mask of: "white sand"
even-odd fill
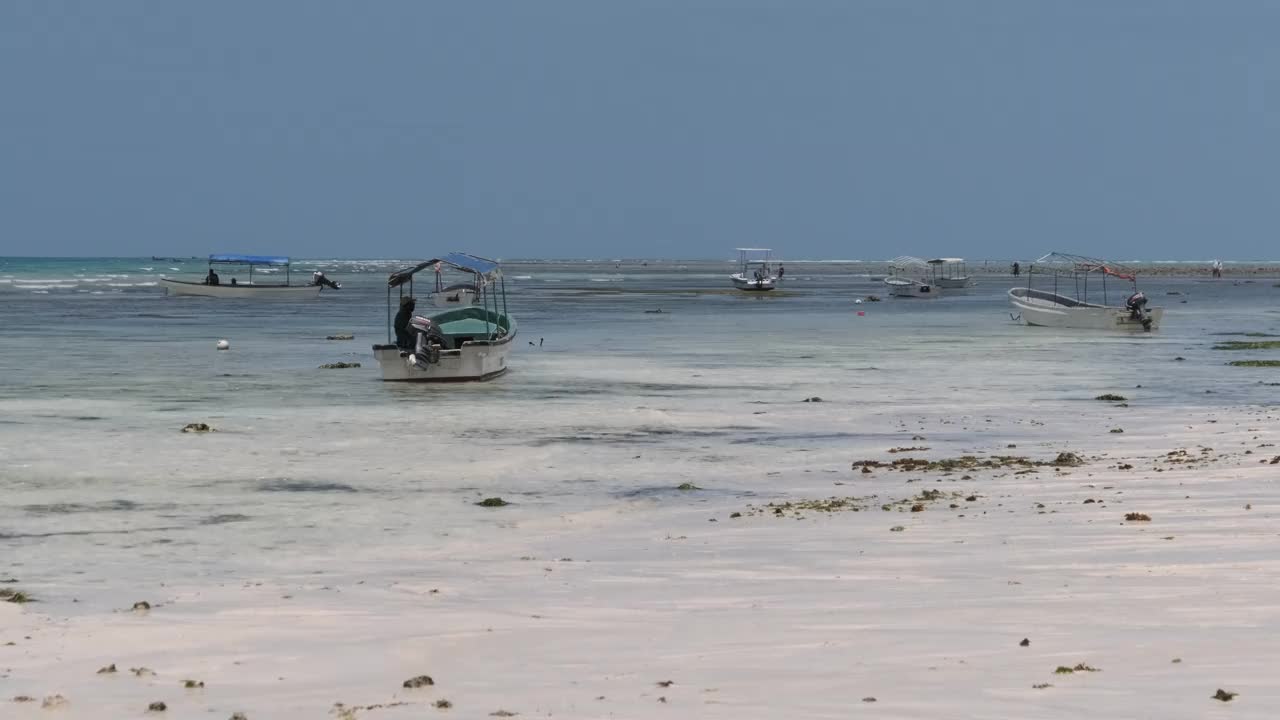
[[[351,706],[406,704],[354,712],[356,718],[486,717],[501,708],[525,718],[1273,718],[1280,715],[1280,595],[1280,466],[1259,463],[1277,454],[1275,420],[1255,410],[1214,413],[1217,420],[1144,416],[1134,407],[1127,434],[1107,437],[1097,418],[1085,418],[1070,448],[1091,458],[1085,467],[1017,475],[1011,470],[973,471],[971,480],[914,472],[853,473],[849,460],[957,456],[959,450],[923,440],[931,451],[899,454],[849,452],[838,464],[825,455],[759,481],[786,499],[876,495],[869,511],[728,517],[767,500],[717,492],[665,493],[562,516],[543,503],[496,508],[488,529],[419,545],[377,538],[328,564],[326,558],[234,585],[201,581],[198,573],[172,567],[172,583],[135,591],[158,607],[140,615],[85,596],[75,603],[0,604],[0,695],[37,697],[37,703],[0,703],[0,718],[146,718],[148,703],[164,700],[169,718],[226,718],[241,710],[252,720],[333,717],[335,701]],[[926,489],[977,493],[977,501],[943,499],[916,513],[877,507]],[[1200,444],[1214,446],[1205,464],[1167,466],[1154,458],[1181,447],[1198,457]],[[1051,459],[1059,448],[1021,441],[1014,451],[997,442],[976,449]],[[425,673],[435,678],[432,689],[403,690],[402,680]],[[57,713],[41,709],[39,699],[57,693],[69,700]],[[1080,663],[1101,670],[1056,676],[1055,667]],[[1209,698],[1220,687],[1240,694],[1229,704]],[[1125,523],[1125,512],[1148,513],[1150,523]],[[1043,430],[1046,437],[1067,430],[1069,419]],[[187,678],[207,683],[202,691],[181,688]],[[113,662],[120,673],[100,676],[94,671]],[[153,668],[155,676],[135,677],[128,668]]]

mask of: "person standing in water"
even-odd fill
[[[777,279],[782,280],[785,274],[785,270],[784,266],[780,264],[779,266]]]
[[[1017,278],[1020,274],[1020,264],[1015,261],[1012,265],[1012,275]]]

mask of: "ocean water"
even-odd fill
[[[1118,391],[1149,416],[1175,419],[1192,410],[1275,405],[1280,399],[1280,371],[1226,367],[1226,360],[1279,354],[1212,351],[1212,342],[1245,332],[1280,334],[1280,288],[1268,277],[1143,277],[1142,289],[1167,312],[1160,332],[1145,335],[1093,334],[1025,327],[1010,321],[1003,264],[987,273],[977,262],[978,286],[931,300],[889,299],[880,282],[882,263],[788,263],[784,290],[762,296],[729,289],[730,262],[529,261],[504,264],[509,302],[520,329],[508,375],[484,384],[414,385],[381,382],[369,346],[387,338],[385,275],[408,261],[301,260],[294,275],[321,269],[345,287],[303,303],[266,303],[166,297],[159,277],[203,274],[203,262],[142,259],[0,260],[0,574],[22,576],[25,586],[54,599],[92,591],[118,606],[137,583],[220,581],[311,572],[357,562],[367,571],[379,546],[429,546],[445,538],[484,541],[496,523],[676,498],[680,482],[747,497],[786,496],[795,473],[839,472],[860,455],[907,443],[925,428],[936,451],[989,450],[1011,443],[1059,443],[1065,428],[1097,431],[1106,407],[1093,397]],[[501,520],[472,504],[494,494],[517,503]],[[204,436],[179,432],[189,422],[208,422],[218,431]],[[361,362],[355,370],[318,370],[333,361]],[[327,341],[335,333],[354,333],[355,341]],[[854,302],[871,294],[886,296],[883,302]]]

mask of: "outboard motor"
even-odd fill
[[[1140,321],[1146,331],[1150,331],[1152,323],[1152,319],[1147,315],[1146,307],[1148,299],[1143,292],[1139,291],[1131,295],[1126,301],[1126,308],[1130,314],[1130,318],[1136,320]]]
[[[427,370],[430,366],[439,362],[441,348],[447,345],[447,339],[431,319],[421,316],[415,316],[410,320],[409,328],[414,337],[414,350],[408,357],[409,363],[422,370]]]
[[[314,271],[312,278],[312,285],[325,287],[337,290],[341,288],[341,284],[331,280],[326,277],[322,271]]]

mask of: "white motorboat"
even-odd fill
[[[499,264],[491,260],[461,253],[451,254],[395,272],[389,277],[387,295],[388,343],[373,346],[373,352],[386,381],[448,382],[489,380],[506,372],[508,359],[517,330],[514,318],[507,313],[505,288]],[[416,300],[413,295],[413,276],[428,268],[438,268],[443,265],[474,276],[475,303],[453,307],[430,315],[415,315]],[[398,312],[392,322],[393,290],[398,290]]]
[[[321,271],[314,272],[310,283],[303,285],[291,284],[290,261],[289,257],[224,254],[209,255],[209,267],[206,276],[201,281],[186,281],[169,278],[161,278],[161,282],[169,295],[262,300],[301,300],[317,297],[324,289],[339,290],[341,285],[329,279]],[[254,279],[254,267],[270,266],[277,271],[283,267],[285,274],[285,283],[261,282],[263,273],[259,271],[259,280]],[[217,269],[222,269],[224,273],[238,269],[247,273],[247,282],[241,282],[234,275],[224,282]]]
[[[779,279],[773,272],[771,265],[771,249],[765,248],[737,248],[739,255],[740,271],[731,275],[730,279],[735,288],[745,291],[767,291],[775,289]]]
[[[890,275],[883,280],[891,296],[898,297],[928,298],[935,297],[939,294],[938,287],[932,284],[927,278],[928,265],[921,259],[909,256],[900,256],[890,261]]]
[[[930,280],[935,287],[943,289],[962,289],[972,287],[975,283],[967,271],[967,266],[964,258],[935,258],[927,261],[930,271]]]
[[[459,271],[444,262],[437,262],[433,268],[435,276],[434,288],[428,296],[428,301],[434,306],[440,308],[465,307],[475,305],[480,299],[479,285],[471,279],[472,275],[469,271]],[[462,274],[467,276],[465,280],[447,283],[445,273],[446,269],[455,270],[454,275]]]
[[[1150,332],[1158,329],[1163,315],[1163,307],[1147,307],[1148,299],[1136,286],[1136,272],[1100,259],[1051,252],[1031,264],[1027,272],[1028,283],[1026,287],[1014,287],[1007,292],[1015,312],[1010,314],[1014,320],[1028,325],[1061,328]],[[1093,278],[1093,295],[1101,295],[1102,303],[1089,302],[1089,280]],[[1130,288],[1116,287],[1116,280],[1109,289],[1106,281],[1109,277],[1128,282]],[[1107,304],[1112,294],[1125,297],[1124,306]],[[1032,287],[1038,278],[1041,287]]]
[[[475,285],[467,283],[460,283],[442,287],[430,294],[429,298],[434,306],[439,308],[464,307],[475,305],[478,301],[480,296],[478,290]]]

